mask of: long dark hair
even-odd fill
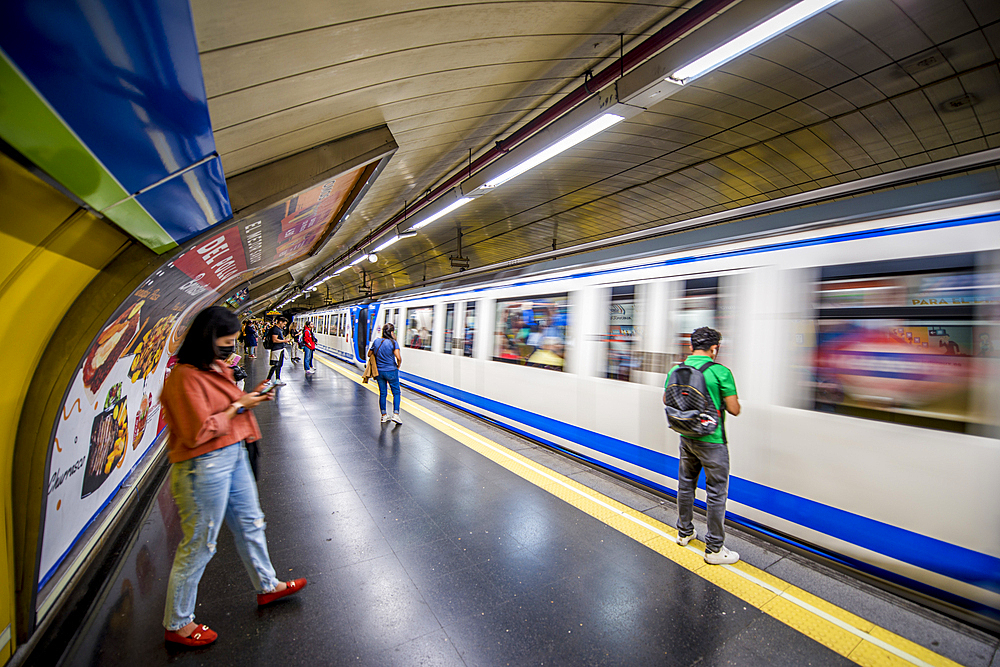
[[[394,332],[394,325],[391,323],[385,323],[382,328],[382,336],[390,340],[395,341]]]
[[[203,310],[197,314],[192,323],[177,354],[178,363],[189,364],[206,371],[211,369],[211,365],[219,356],[220,352],[216,344],[216,339],[221,337],[235,334],[240,331],[240,323],[237,317],[224,307],[213,306]]]

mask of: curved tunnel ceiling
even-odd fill
[[[453,273],[448,257],[455,254],[460,224],[464,255],[477,267],[716,212],[1000,147],[1000,6],[989,0],[845,0],[675,92],[672,96],[457,211],[381,253],[376,265],[364,265],[378,292]],[[322,252],[292,268],[292,275],[304,281],[430,189],[559,99],[618,56],[621,40],[626,53],[652,32],[683,15],[696,2],[659,6],[637,3],[583,2],[450,3],[400,2],[342,3],[333,8],[304,0],[276,5],[259,1],[240,8],[197,0],[192,5],[216,143],[228,178],[316,145],[385,123],[400,147],[350,218],[340,223]],[[356,266],[332,279],[296,306],[356,298],[362,272]]]

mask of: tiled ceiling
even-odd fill
[[[1000,4],[994,0],[846,0],[691,83],[661,103],[583,143],[386,250],[369,270],[376,291],[402,288],[420,280],[455,273],[447,258],[456,253],[457,225],[462,227],[463,254],[477,267],[564,247],[976,152],[1000,146]],[[349,220],[342,222],[322,254],[291,269],[298,276],[337,257],[429,189],[462,168],[469,159],[551,105],[617,56],[623,34],[625,51],[696,3],[667,5],[633,2],[453,2],[447,5],[397,0],[322,3],[306,0],[272,4],[255,0],[243,6],[195,0],[193,5],[216,141],[228,176],[234,175],[304,149],[381,124],[388,124],[400,148]],[[326,283],[330,293],[312,292],[311,304],[356,297],[362,274],[353,268]]]

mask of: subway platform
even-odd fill
[[[166,648],[161,625],[167,574],[181,531],[166,481],[89,613],[58,661],[62,665],[471,665],[965,665],[1000,666],[997,639],[730,527],[726,545],[743,555],[737,566],[705,566],[700,540],[683,549],[673,542],[674,504],[454,409],[404,390],[403,425],[380,424],[375,383],[363,386],[356,369],[317,354],[317,374],[306,377],[300,364],[286,363],[276,399],[256,410],[263,434],[259,488],[272,560],[280,578],[308,577],[308,589],[261,610],[226,529],[201,583],[196,618],[219,632],[216,644],[197,650]],[[248,361],[252,379],[264,379],[267,361]],[[696,528],[703,534],[704,517],[696,515]]]

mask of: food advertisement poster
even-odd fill
[[[122,303],[91,344],[68,388],[50,445],[38,587],[48,582],[86,529],[92,524],[156,441],[165,424],[158,398],[189,324],[200,310],[217,302],[235,286],[257,274],[303,256],[314,247],[359,178],[362,167],[271,206],[253,216],[225,224],[192,245],[154,273]]]

